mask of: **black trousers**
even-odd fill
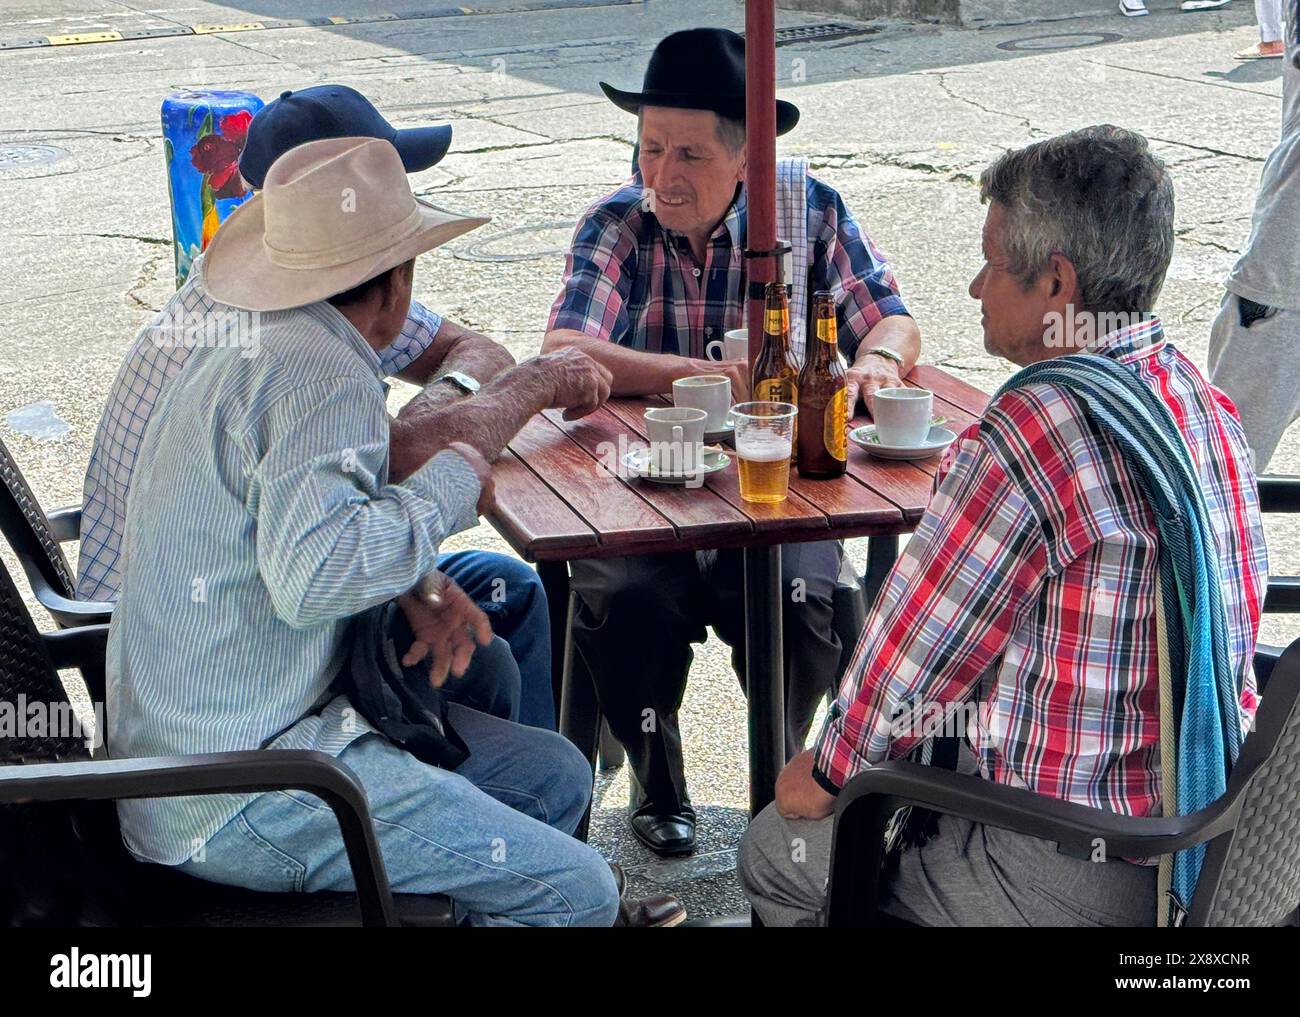
[[[623,744],[641,794],[637,811],[654,814],[675,812],[688,800],[677,715],[693,658],[692,644],[705,641],[709,625],[732,649],[732,663],[743,685],[745,677],[743,551],[687,552],[572,562],[571,580],[577,599],[572,631],[575,653],[574,666],[584,668],[594,683],[601,708],[612,732]],[[800,751],[822,697],[834,692],[841,642],[832,628],[834,591],[843,551],[837,541],[823,541],[782,546],[786,757]]]

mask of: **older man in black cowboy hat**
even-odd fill
[[[674,379],[699,374],[728,374],[736,400],[746,398],[750,384],[745,360],[705,360],[707,344],[745,323],[745,102],[743,38],[727,30],[702,28],[671,34],[654,49],[639,94],[601,85],[614,104],[639,116],[637,172],[627,184],[594,204],[578,223],[561,291],[552,309],[545,349],[578,348],[611,370],[615,396],[668,392]],[[572,577],[579,599],[573,630],[580,663],[591,673],[609,726],[627,748],[634,776],[633,832],[649,848],[666,855],[689,853],[695,844],[695,816],[687,794],[676,715],[692,658],[691,643],[704,641],[708,624],[732,647],[735,670],[744,675],[741,556],[734,552],[676,553],[575,563]],[[887,265],[833,189],[808,175],[803,160],[783,160],[778,167],[778,232],[792,244],[792,339],[797,360],[802,358],[809,278],[835,293],[841,349],[849,363],[849,406],[906,376],[919,353],[919,336]],[[785,607],[786,742],[790,754],[801,749],[820,699],[836,682],[841,642],[832,630],[832,597],[843,554],[837,542],[815,542],[783,547],[783,574],[805,581]],[[788,132],[798,122],[798,110],[789,102],[777,101],[777,133]]]

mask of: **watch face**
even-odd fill
[[[480,387],[479,383],[473,378],[461,372],[451,371],[443,375],[443,379],[451,382],[463,391],[470,394],[474,394],[478,392]]]

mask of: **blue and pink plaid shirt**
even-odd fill
[[[909,753],[943,714],[951,714],[972,747],[984,778],[1095,808],[1138,817],[1156,813],[1160,803],[1158,659],[1156,653],[1156,523],[1113,438],[1093,425],[1073,396],[1041,383],[1004,394],[945,452],[930,505],[874,606],[816,747],[814,777],[833,792],[865,767]],[[1191,361],[1166,341],[1159,321],[1151,320],[1111,333],[1093,351],[1126,364],[1168,404],[1201,481],[1219,556],[1232,660],[1237,672],[1241,729],[1248,730],[1256,705],[1253,657],[1267,575],[1267,558],[1254,473],[1239,416],[1229,398],[1208,384]]]
[[[662,228],[655,215],[643,207],[643,185],[636,176],[589,208],[577,224],[560,293],[552,308],[548,328],[573,330],[638,350],[703,358],[708,342],[722,339],[726,330],[745,326],[745,273],[746,201],[743,188],[710,239],[704,263],[697,264],[685,236]],[[839,307],[840,348],[851,361],[861,339],[884,317],[908,313],[886,259],[861,229],[834,189],[808,174],[806,186],[810,275],[833,291]]]

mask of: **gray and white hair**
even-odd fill
[[[746,129],[744,120],[724,116],[717,113],[716,137],[733,157],[746,145]],[[637,141],[640,142],[643,119],[642,113],[638,111]]]
[[[1165,165],[1150,152],[1146,139],[1139,134],[1108,124],[1079,129],[1002,155],[981,174],[981,201],[994,201],[1004,210],[1005,234],[1001,241],[1009,261],[1009,270],[1025,288],[1034,282],[1056,253],[1069,259],[1078,275],[1080,310],[1096,313],[1149,313],[1162,287],[1174,248],[1174,189]]]

